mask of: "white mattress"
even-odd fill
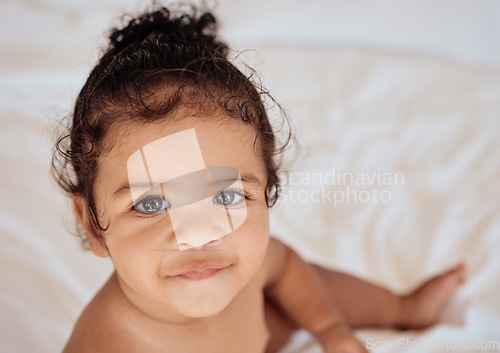
[[[500,352],[500,65],[500,9],[495,1],[382,1],[372,4],[356,1],[300,1],[224,1],[219,5],[223,34],[236,49],[258,49],[246,54],[250,62],[256,64],[265,85],[288,110],[298,133],[298,158],[289,156],[284,197],[272,211],[271,231],[311,261],[360,276],[398,292],[404,293],[428,278],[465,259],[468,267],[468,279],[446,308],[438,325],[424,331],[357,330],[359,338],[376,352]],[[103,6],[99,1],[66,2],[54,0],[10,1],[0,2],[0,238],[0,352],[60,352],[81,310],[112,271],[111,263],[84,252],[65,228],[72,225],[69,203],[50,182],[49,167],[54,124],[67,114],[104,40],[102,35],[122,8],[138,8],[133,2],[110,1]],[[310,353],[322,351],[306,333],[300,331],[283,353]]]

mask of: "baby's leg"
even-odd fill
[[[464,280],[465,274],[465,266],[461,264],[443,274],[432,278],[406,296],[398,296],[387,290],[347,274],[326,269],[315,265],[311,265],[318,272],[341,311],[348,325],[355,328],[368,326],[389,327],[396,327],[408,329],[420,329],[435,323],[443,306]],[[266,299],[265,304],[266,321],[271,335],[266,353],[276,353],[287,343],[292,334],[298,327],[273,303]]]
[[[348,324],[352,327],[374,326],[397,327],[411,329],[418,329],[426,327],[435,323],[444,305],[464,280],[465,274],[465,266],[461,264],[451,270],[427,281],[414,291],[404,296],[398,296],[387,290],[347,274],[325,269],[315,265],[311,265],[317,270],[343,314]]]

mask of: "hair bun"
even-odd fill
[[[196,43],[202,45],[208,49],[216,49],[221,47],[222,43],[216,40],[217,30],[215,17],[209,12],[205,13],[198,17],[196,15],[196,11],[193,10],[193,14],[182,13],[175,16],[166,8],[161,8],[152,12],[146,13],[139,17],[132,20],[122,29],[114,28],[109,36],[110,42],[110,51],[117,53],[130,46],[140,46],[145,40],[152,39],[156,41],[168,44],[177,44]]]

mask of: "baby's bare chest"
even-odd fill
[[[269,334],[266,323],[264,309],[264,300],[262,291],[249,290],[239,294],[226,309],[212,320],[209,325],[204,325],[188,330],[182,327],[173,327],[169,330],[153,328],[147,329],[134,327],[130,322],[127,326],[117,325],[113,333],[106,338],[107,343],[101,348],[107,353],[113,352],[128,353],[144,352],[153,353],[196,353],[200,352],[209,353],[261,353],[265,352],[269,338]]]
[[[268,344],[269,334],[265,319],[263,297],[262,295],[252,297],[235,304],[224,316],[219,322],[214,323],[212,327],[203,333],[193,332],[192,339],[187,345],[176,345],[179,349],[171,352],[181,352],[232,353],[236,352],[243,353],[264,353]]]
[[[191,340],[182,342],[172,342],[176,349],[171,352],[180,352],[232,353],[236,352],[243,353],[263,353],[266,349],[269,338],[269,334],[265,319],[264,306],[264,299],[262,293],[252,293],[250,292],[236,299],[227,309],[223,314],[218,321],[214,322],[205,332],[191,332]],[[169,349],[163,352],[170,352]]]

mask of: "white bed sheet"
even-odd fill
[[[365,344],[377,345],[373,352],[500,352],[500,152],[500,93],[498,11],[495,1],[456,1],[452,12],[447,13],[448,1],[431,2],[408,1],[408,8],[391,1],[380,1],[378,7],[361,7],[358,1],[311,2],[306,9],[298,2],[265,2],[222,1],[220,8],[224,34],[238,49],[257,48],[260,54],[254,59],[266,86],[290,112],[300,140],[299,157],[287,167],[290,171],[283,199],[272,211],[272,232],[311,261],[348,272],[400,292],[408,291],[420,282],[464,259],[468,265],[468,280],[445,309],[440,324],[425,331],[361,330],[356,332]],[[3,245],[0,250],[0,352],[52,352],[61,350],[79,313],[113,269],[110,263],[83,251],[64,227],[73,223],[67,202],[48,178],[53,125],[62,116],[67,115],[97,53],[96,45],[118,9],[138,7],[132,2],[67,2],[52,0],[27,2],[9,1],[0,2],[0,162],[0,236]],[[349,175],[375,178],[402,173],[404,182],[354,184],[332,183],[331,178]],[[304,331],[297,334],[283,353],[313,353],[321,350]],[[366,202],[335,201],[334,195],[336,195],[370,195]],[[375,202],[373,188],[391,198],[388,202]],[[304,19],[305,26],[285,27],[294,18]],[[428,32],[413,17],[426,16]],[[491,344],[493,349],[474,347]],[[306,178],[316,178],[314,183],[307,183]],[[256,22],[255,31],[247,30]]]
[[[359,331],[360,338],[368,345],[380,344],[376,352],[398,352],[403,350],[419,352],[442,352],[440,340],[449,346],[464,341],[470,343],[470,348],[459,351],[478,352],[471,345],[493,341],[497,351],[500,334],[500,274],[499,197],[500,147],[498,114],[500,106],[499,76],[491,71],[443,64],[411,57],[397,57],[374,54],[338,52],[305,53],[262,50],[267,65],[274,70],[265,73],[271,86],[290,87],[301,85],[301,90],[286,91],[286,99],[302,137],[301,156],[291,169],[285,202],[272,211],[272,231],[310,260],[331,268],[341,269],[401,293],[407,292],[426,279],[464,260],[468,268],[468,281],[454,297],[443,314],[441,324],[424,332]],[[287,75],[298,63],[283,62],[283,57],[295,57],[303,69],[292,76]],[[364,185],[349,185],[350,175],[363,177]],[[288,352],[310,352],[302,347]],[[390,338],[391,344],[381,343]]]

